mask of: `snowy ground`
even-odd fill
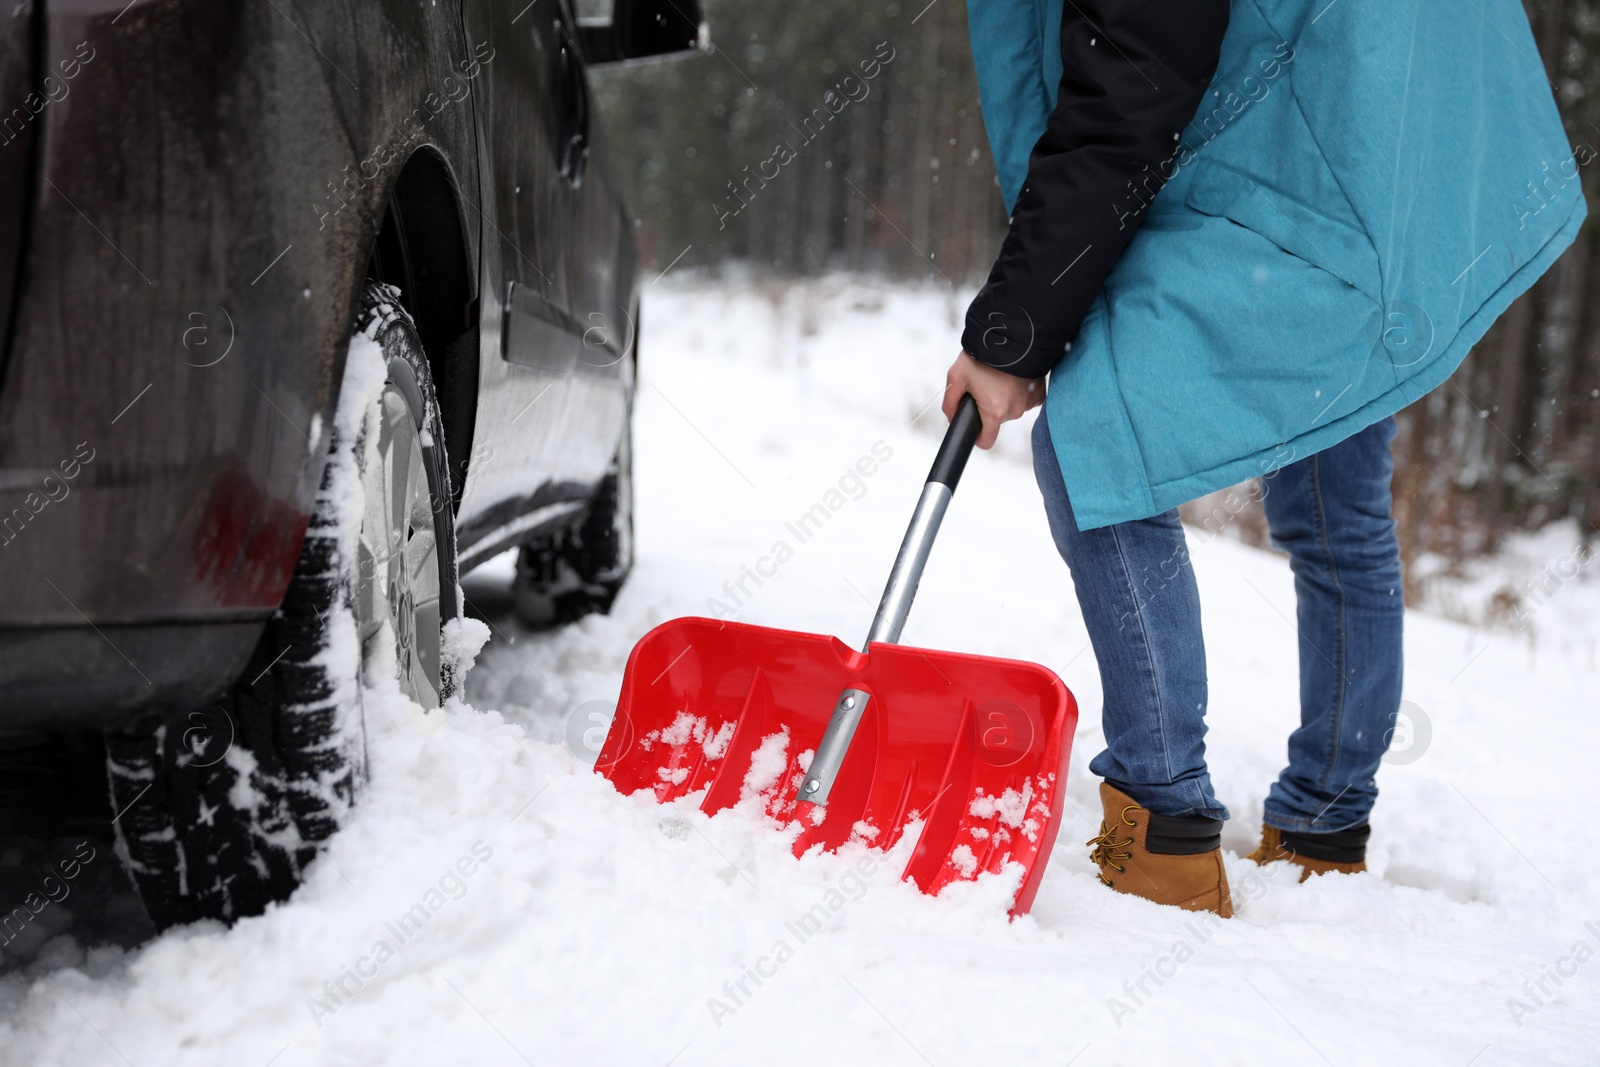
[[[1497,556],[1450,567],[1447,561],[1431,555],[1418,560],[1417,571],[1424,584],[1427,611],[1513,637],[1535,654],[1544,648],[1582,656],[1593,669],[1600,658],[1600,569],[1596,564],[1596,554],[1600,552],[1600,538],[1585,546],[1575,518],[1552,523],[1535,533],[1512,536]]]
[[[1292,584],[1283,559],[1218,537],[1194,542],[1209,635],[1213,779],[1234,816],[1223,836],[1238,914],[1216,927],[1102,888],[1082,846],[1100,820],[1087,762],[1100,746],[1098,680],[1064,567],[1052,551],[1028,466],[1025,429],[1009,427],[996,454],[975,458],[952,508],[904,638],[908,643],[1036,660],[1057,670],[1082,703],[1064,827],[1032,915],[1010,923],[995,884],[926,899],[862,853],[795,861],[775,832],[733,811],[714,817],[619,796],[585,764],[585,732],[617,694],[628,649],[648,628],[675,615],[700,614],[784,535],[784,524],[838,487],[848,496],[826,527],[739,604],[739,619],[860,639],[943,425],[931,402],[956,343],[960,301],[943,290],[853,288],[837,279],[782,296],[731,283],[671,285],[650,288],[637,426],[638,566],[614,613],[548,636],[521,631],[504,606],[504,558],[469,579],[467,594],[495,631],[467,685],[469,704],[426,716],[390,695],[368,694],[372,788],[291,902],[235,927],[179,930],[130,951],[63,934],[28,968],[0,979],[0,1063],[265,1064],[938,1064],[1284,1063],[1381,1064],[1596,1063],[1600,1050],[1600,859],[1592,841],[1600,679],[1590,636],[1600,615],[1600,579],[1584,564],[1543,599],[1539,640],[1413,613],[1407,620],[1409,727],[1382,773],[1367,875],[1297,884],[1281,867],[1262,872],[1244,861],[1297,711]],[[417,902],[439,906],[348,998],[327,992]],[[838,889],[843,899],[822,931],[801,942],[788,926]],[[880,441],[893,452],[872,477],[840,487],[840,477]],[[1542,550],[1553,566],[1572,548],[1555,535]]]

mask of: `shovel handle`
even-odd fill
[[[896,643],[902,631],[940,524],[982,427],[976,402],[970,394],[964,394],[937,453],[886,585],[874,620],[862,650],[866,651],[873,642]]]
[[[976,403],[971,394],[964,394],[940,447],[892,569],[862,652],[867,651],[874,642],[897,643],[941,522],[982,426]],[[856,729],[863,716],[871,694],[848,688],[842,694],[800,786],[799,799],[825,804]]]
[[[982,428],[981,419],[975,399],[969,394],[964,394],[958,405],[957,411],[948,428],[927,479],[927,483],[940,483],[954,492]]]

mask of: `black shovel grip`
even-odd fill
[[[976,441],[982,430],[981,418],[975,399],[969,393],[963,395],[938,452],[927,479],[929,483],[937,482],[946,486],[953,492],[957,485]]]

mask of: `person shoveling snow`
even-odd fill
[[[961,352],[947,374],[946,415],[970,392],[984,419],[978,446],[992,447],[1001,423],[1043,404],[1033,438],[1036,473],[1051,531],[1072,576],[1103,679],[1106,748],[1092,760],[1106,813],[1091,854],[1106,885],[1165,904],[1232,914],[1219,837],[1228,810],[1215,798],[1205,759],[1207,683],[1198,594],[1176,505],[1248,478],[1258,478],[1274,541],[1289,554],[1298,596],[1301,726],[1288,738],[1289,763],[1267,794],[1258,864],[1290,859],[1309,873],[1362,871],[1377,768],[1392,736],[1401,695],[1403,594],[1390,494],[1393,414],[1444,381],[1501,312],[1571,244],[1587,211],[1578,185],[1546,162],[1572,158],[1521,4],[1492,0],[1468,12],[1421,0],[1375,6],[1314,0],[1093,0],[974,0],[968,11],[984,116],[1012,223],[991,274],[967,312]]]

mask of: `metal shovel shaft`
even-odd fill
[[[982,426],[975,400],[968,393],[962,397],[936,457],[889,576],[862,652],[869,651],[872,643],[898,643],[937,532]],[[825,804],[871,696],[863,691],[848,689],[842,693],[801,785],[799,798],[818,804]]]
[[[897,643],[909,614],[913,599],[943,517],[953,494],[950,487],[938,482],[929,481],[924,487],[892,569],[875,616],[862,650],[866,652],[873,642]]]

